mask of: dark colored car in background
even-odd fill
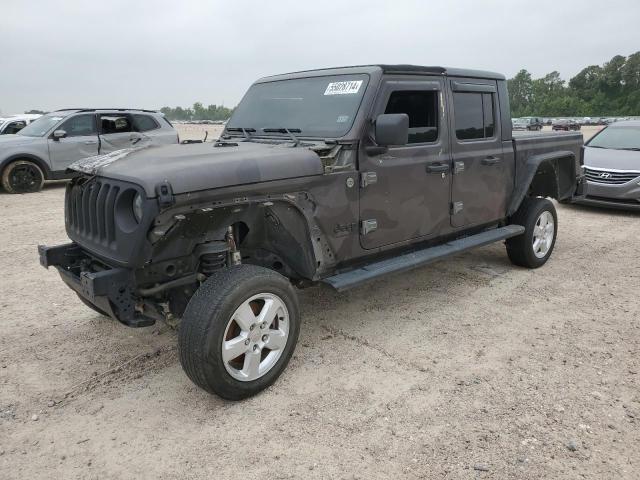
[[[572,130],[577,131],[581,129],[580,124],[574,120],[570,119],[560,119],[555,121],[552,125],[552,131],[570,131]]]
[[[640,121],[625,121],[615,123],[603,129],[597,134],[585,145],[584,162],[587,181],[587,196],[579,203],[614,208],[640,210]]]
[[[543,126],[543,120],[538,117],[523,117],[512,120],[513,130],[517,130],[538,131],[542,130]]]

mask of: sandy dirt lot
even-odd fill
[[[200,140],[204,139],[206,134],[207,141],[211,141],[217,139],[220,135],[224,127],[219,125],[184,124],[177,124],[173,126],[178,130],[181,141],[182,140]]]
[[[243,478],[309,479],[434,478],[463,479],[640,479],[640,302],[640,214],[559,205],[559,233],[555,252],[545,267],[532,271],[511,266],[500,243],[340,295],[324,287],[301,291],[303,322],[299,345],[287,370],[275,385],[252,400],[228,403],[195,388],[183,373],[176,355],[176,333],[163,325],[132,330],[87,309],[53,272],[39,267],[35,246],[65,242],[62,184],[51,184],[38,194],[15,196],[0,193],[0,436],[0,479]]]

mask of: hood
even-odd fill
[[[230,146],[217,146],[213,143],[183,145],[179,144],[164,146],[146,146],[115,151],[111,153],[87,158],[72,164],[69,168],[81,172],[134,183],[144,187],[147,197],[156,197],[155,187],[166,180],[170,183],[174,194],[178,194],[223,187],[321,174],[324,170],[320,157],[306,147],[292,147],[288,144],[273,145],[248,142],[239,142]]]
[[[620,150],[589,147],[586,145],[584,155],[584,166],[602,169],[640,171],[640,151]]]
[[[4,146],[18,146],[26,144],[31,144],[37,140],[41,140],[41,137],[33,137],[11,134],[5,135],[0,135],[0,149]]]

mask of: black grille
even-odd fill
[[[624,184],[640,177],[640,172],[624,171],[596,170],[596,169],[585,168],[585,173],[587,180],[598,183],[609,184]]]
[[[110,248],[115,241],[115,217],[114,213],[116,201],[120,188],[102,180],[91,180],[81,183],[73,183],[68,191],[66,201],[67,226],[78,235],[91,241]]]

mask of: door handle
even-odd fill
[[[427,165],[426,170],[427,173],[443,173],[448,172],[450,168],[448,164],[436,164],[438,163],[434,164]]]
[[[84,144],[87,145],[93,145],[97,144],[97,141],[85,141]]]
[[[491,166],[495,165],[499,163],[500,163],[500,158],[493,156],[489,156],[485,158],[481,161],[481,165]]]
[[[143,139],[140,137],[131,137],[130,140],[133,145],[134,145],[141,141]]]

